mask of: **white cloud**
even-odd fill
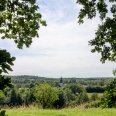
[[[100,54],[94,53],[96,54],[92,54],[90,51],[92,47],[88,45],[88,41],[94,38],[95,31],[97,28],[98,23],[100,23],[99,19],[98,18],[91,20],[89,20],[85,19],[85,23],[82,25],[77,24],[78,9],[81,7],[76,4],[76,1],[69,0],[69,2],[61,0],[57,1],[52,0],[49,2],[45,0],[44,1],[46,5],[44,5],[40,1],[41,5],[40,6],[43,17],[47,22],[48,26],[46,27],[41,27],[39,31],[40,38],[35,38],[34,37],[33,42],[29,49],[25,48],[22,50],[18,50],[15,45],[11,40],[7,41],[2,41],[2,47],[4,47],[10,51],[12,55],[13,55],[17,57],[17,59],[13,68],[13,72],[12,72],[8,74],[15,75],[23,75],[25,74],[30,75],[34,75],[50,77],[61,77],[59,76],[68,77],[85,77],[108,76],[112,76],[112,71],[115,67],[115,63],[107,62],[105,64],[101,64],[100,59]]]

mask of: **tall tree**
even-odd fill
[[[113,73],[115,77],[110,83],[110,84],[106,86],[104,94],[102,99],[101,100],[101,107],[104,108],[112,108],[112,107],[116,108],[116,76],[114,72],[116,72],[116,68],[115,70],[114,68]]]
[[[73,83],[71,84],[70,84],[67,86],[71,89],[72,93],[76,95],[77,94],[85,91],[85,89],[82,85]]]
[[[115,0],[108,0],[110,1],[102,0],[77,0],[77,3],[82,5],[83,7],[80,11],[78,18],[79,18],[78,23],[81,24],[85,21],[82,20],[87,16],[89,20],[90,19],[95,18],[98,13],[102,23],[98,25],[98,28],[95,34],[95,38],[94,39],[89,41],[89,45],[94,46],[94,48],[90,51],[94,53],[95,52],[101,53],[101,57],[100,61],[103,63],[105,63],[106,60],[113,61],[115,62],[116,60],[116,7]],[[108,17],[108,13],[112,14],[110,15],[112,16]],[[108,8],[109,7],[111,8]]]
[[[54,101],[53,105],[56,109],[63,108],[65,105],[65,100],[63,90],[64,89],[60,88],[59,88],[58,92],[59,90],[58,95],[58,99]]]
[[[46,26],[46,22],[40,18],[42,18],[42,16],[38,11],[39,8],[37,4],[36,5],[36,0],[1,0],[0,3],[0,30],[1,38],[3,39],[7,38],[8,39],[13,39],[19,49],[22,49],[24,44],[27,48],[28,47],[30,46],[32,42],[32,38],[37,37],[39,37],[38,30],[40,28],[40,24]],[[0,50],[0,84],[2,85],[0,89],[10,85],[11,83],[10,79],[2,79],[4,78],[2,74],[4,71],[4,73],[8,73],[7,70],[9,71],[13,71],[12,70],[11,66],[13,65],[13,61],[15,60],[15,57],[11,57],[9,52],[5,51],[7,50],[2,50],[2,47]],[[5,116],[5,111],[1,111],[0,114],[3,113],[4,115]],[[6,82],[5,84],[4,86],[4,82]]]
[[[42,16],[38,11],[39,8],[37,4],[36,5],[36,0],[4,0],[0,2],[0,12],[1,10],[0,17],[0,32],[2,35],[2,39],[6,39],[5,38],[9,39],[13,39],[14,41],[17,45],[17,47],[21,49],[24,46],[22,45],[26,45],[26,47],[29,47],[32,42],[32,38],[35,37],[39,37],[38,32],[39,27],[40,29],[40,24],[46,26],[46,22],[40,18],[42,18]]]
[[[10,105],[15,106],[17,105],[17,93],[15,89],[13,88],[11,91],[10,100],[9,101]]]
[[[104,108],[114,108],[112,107],[116,108],[116,77],[115,80],[114,78],[106,88],[102,99],[101,100],[101,107]]]
[[[58,90],[54,87],[49,86],[51,85],[45,84],[40,84],[39,86],[37,85],[35,89],[35,94],[37,101],[39,101],[42,106],[42,108],[48,108],[52,107],[52,106],[54,102],[54,101],[58,99]]]
[[[1,39],[13,39],[19,49],[22,49],[24,44],[27,48],[28,47],[30,46],[32,42],[32,38],[37,37],[39,37],[38,31],[40,27],[40,23],[41,24],[45,26],[46,26],[46,23],[43,19],[42,21],[42,16],[38,11],[39,8],[36,2],[36,0],[4,0],[0,1],[0,29]],[[15,57],[11,57],[10,53],[5,50],[2,50],[2,47],[0,50],[0,78],[2,77],[2,73],[8,73],[8,71],[12,71],[12,70],[11,66],[14,65],[13,62],[15,59]],[[6,83],[5,85],[10,85]],[[3,83],[2,81],[2,84],[4,87]]]

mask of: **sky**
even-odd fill
[[[8,75],[32,75],[46,77],[54,78],[67,77],[101,77],[113,77],[112,70],[116,68],[116,63],[114,62],[106,61],[104,65],[100,61],[101,55],[97,53],[91,53],[91,49],[94,47],[88,45],[88,41],[94,39],[95,35],[95,30],[97,30],[98,26],[101,22],[99,18],[100,17],[97,17],[89,21],[86,17],[84,20],[84,24],[79,25],[77,22],[78,22],[78,18],[79,10],[83,7],[77,4],[76,5],[76,0],[63,0],[38,0],[39,8],[40,6],[39,12],[41,12],[43,21],[45,19],[47,23],[47,27],[40,26],[39,33],[39,38],[33,38],[33,42],[31,46],[28,48],[24,47],[23,50],[18,49],[16,45],[13,41],[14,40],[0,40],[0,47],[3,49],[7,49],[7,51],[11,53],[11,56],[15,56],[16,57],[16,61],[14,62],[14,66],[12,66],[13,71],[8,73],[10,74]]]

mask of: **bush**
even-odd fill
[[[97,100],[98,98],[98,94],[96,93],[92,93],[91,98],[89,98],[93,101]]]
[[[5,114],[6,111],[5,110],[1,110],[0,108],[0,116],[9,116]]]
[[[94,102],[90,102],[86,104],[85,103],[85,108],[96,108],[100,106],[100,101],[92,101]]]
[[[106,88],[102,99],[101,100],[101,107],[104,108],[116,108],[116,77],[115,79],[110,82],[110,83]]]
[[[77,104],[79,105],[84,103],[88,101],[89,101],[89,99],[87,93],[83,92],[79,94],[77,98]]]

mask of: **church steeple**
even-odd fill
[[[64,86],[62,77],[61,75],[60,82],[60,86],[63,87]]]
[[[60,82],[61,83],[63,83],[63,80],[61,75]]]

